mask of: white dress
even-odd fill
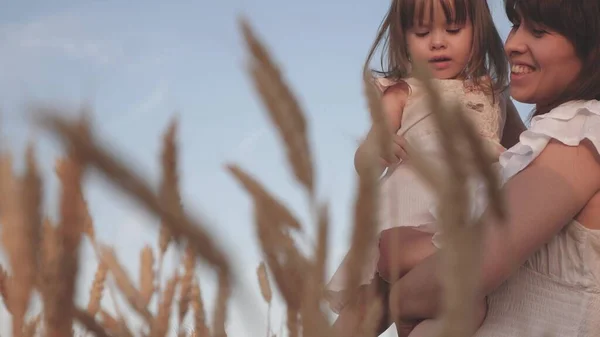
[[[543,246],[513,275],[488,297],[489,309],[485,320],[475,337],[506,337],[521,336],[544,337],[589,337],[600,336],[600,231],[588,229],[572,219],[552,240]],[[521,135],[520,142],[500,156],[499,163],[502,181],[505,182],[529,165],[544,149],[552,138],[570,146],[577,146],[582,140],[587,139],[592,142],[596,150],[600,152],[600,101],[574,101],[563,104],[544,115],[534,117],[530,129]],[[483,212],[483,208],[479,208],[478,213]]]
[[[435,220],[430,211],[435,200],[432,192],[409,163],[402,163],[389,169],[381,181],[380,192],[380,231],[397,226],[411,226],[430,233],[436,233]],[[461,80],[433,80],[433,84],[438,88],[444,102],[459,102],[465,109],[468,116],[483,139],[487,141],[492,151],[498,151],[505,119],[506,96],[504,94],[493,97],[467,85]],[[438,139],[439,130],[436,125],[434,118],[426,101],[428,97],[421,82],[413,78],[403,80],[410,86],[410,93],[404,109],[399,134],[404,136],[407,141],[419,151],[420,155],[425,156],[433,163],[441,163],[441,150]],[[345,274],[347,270],[345,259],[339,267],[326,287],[327,298],[333,311],[338,312],[345,305],[345,298],[341,292],[345,289]],[[369,284],[375,274],[378,255],[377,242],[373,242],[367,264],[364,269],[362,284]],[[383,92],[393,82],[380,81],[378,84]]]

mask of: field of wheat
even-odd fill
[[[163,134],[163,147],[161,155],[162,175],[160,186],[152,186],[114,154],[99,144],[92,124],[83,117],[76,120],[62,118],[52,107],[36,108],[37,123],[63,142],[64,157],[57,159],[55,170],[60,182],[59,218],[52,219],[42,212],[42,182],[36,162],[35,146],[30,146],[25,155],[26,167],[23,172],[15,172],[11,152],[3,148],[0,157],[0,224],[2,249],[10,264],[0,267],[0,300],[10,313],[13,337],[45,336],[50,337],[84,336],[226,337],[231,290],[236,284],[231,262],[201,220],[195,219],[183,208],[179,191],[177,125],[174,121]],[[305,191],[311,208],[311,223],[302,223],[251,174],[235,164],[228,165],[227,170],[252,199],[257,243],[262,251],[263,261],[256,261],[256,283],[254,287],[269,307],[276,295],[285,301],[285,336],[322,337],[333,336],[322,291],[326,280],[327,243],[329,226],[327,203],[316,198],[314,182],[314,168],[304,113],[264,44],[257,38],[248,22],[241,18],[240,27],[247,51],[249,75],[286,151],[292,173]],[[433,171],[430,165],[418,155],[418,149],[410,150],[415,164],[439,196],[441,221],[446,234],[446,262],[454,267],[445,269],[446,294],[443,336],[462,336],[464,323],[470,319],[473,282],[477,282],[475,260],[480,226],[470,224],[467,212],[469,200],[463,177],[475,170],[484,176],[498,214],[502,214],[497,182],[488,165],[475,134],[456,107],[441,106],[433,88],[428,86],[432,97],[431,106],[440,125],[448,165],[442,170]],[[92,169],[100,172],[110,183],[160,220],[159,250],[148,247],[139,252],[140,271],[125,270],[108,242],[97,242],[82,185],[82,178]],[[377,233],[378,178],[373,168],[372,174],[361,175],[356,193],[353,230],[349,255],[353,268],[348,280],[350,286],[357,284],[367,245]],[[86,285],[90,293],[88,307],[78,307],[74,300],[82,240],[89,240],[93,245],[98,267],[92,284]],[[372,152],[374,157],[389,150],[390,141],[384,123],[378,93],[365,78],[365,96],[373,124],[379,131]],[[202,281],[196,272],[199,264],[208,265],[219,280],[213,312],[209,316],[202,295]],[[143,323],[141,329],[132,329],[131,315],[117,309],[113,315],[101,306],[102,297],[118,295],[126,299],[129,308]],[[315,227],[314,250],[303,254],[294,239],[294,232],[309,226]],[[180,265],[171,275],[165,275],[162,266],[165,253],[170,246],[182,251]],[[373,328],[367,319],[356,336],[374,336]],[[32,310],[32,296],[41,298],[41,310]],[[181,329],[181,323],[192,316],[193,329]],[[381,303],[373,303],[368,312],[383,310]],[[468,143],[471,156],[457,150]],[[112,278],[116,287],[107,287],[107,278]],[[163,286],[156,280],[166,277],[168,281]],[[133,282],[132,274],[137,272],[139,282]]]

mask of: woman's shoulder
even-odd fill
[[[519,142],[500,156],[500,164],[503,168],[503,178],[506,180],[518,173],[537,159],[547,149],[546,158],[551,154],[562,156],[561,153],[568,152],[577,153],[577,149],[583,149],[591,155],[596,157],[600,156],[600,101],[591,100],[589,101],[572,101],[563,104],[542,115],[536,116],[532,119],[530,128],[522,133]]]
[[[533,117],[532,122],[532,126],[540,121],[547,120],[567,121],[576,119],[587,118],[591,117],[594,121],[596,116],[600,116],[600,100],[575,100],[566,102],[556,107],[544,114]]]
[[[596,149],[600,151],[600,101],[596,100],[581,100],[566,102],[556,107],[547,113],[533,117],[531,123],[531,127],[527,132],[534,134],[542,135],[557,140],[566,145],[575,146],[580,144],[584,139],[590,141]]]

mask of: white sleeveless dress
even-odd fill
[[[410,164],[402,162],[396,166],[389,168],[381,182],[380,191],[380,231],[397,226],[411,226],[430,233],[436,233],[435,219],[431,213],[435,198],[430,189],[418,175]],[[433,84],[438,88],[444,102],[459,102],[464,108],[479,134],[490,146],[490,150],[499,153],[500,143],[505,119],[506,95],[498,95],[495,99],[481,91],[472,89],[461,80],[433,80]],[[428,96],[420,82],[412,77],[404,80],[410,86],[410,93],[403,114],[399,134],[404,136],[408,143],[418,149],[419,153],[434,163],[441,163],[441,150],[438,139],[439,131],[426,100]],[[339,312],[346,302],[342,292],[345,288],[347,265],[344,259],[326,287],[326,293],[331,309],[335,312]],[[364,269],[362,284],[369,284],[375,274],[378,255],[377,242],[373,242],[367,264]],[[394,83],[381,79],[377,84],[382,91]]]
[[[543,337],[589,337],[600,336],[600,230],[587,229],[575,220],[571,220],[552,240],[543,246],[513,275],[488,297],[489,309],[486,318],[475,337],[507,337],[520,336]],[[529,165],[544,149],[552,138],[570,146],[577,146],[582,140],[587,139],[592,142],[596,150],[600,152],[600,101],[574,101],[563,104],[544,115],[534,117],[530,129],[521,135],[520,142],[500,156],[499,163],[502,181],[505,182]],[[477,214],[483,213],[483,207],[479,207]]]

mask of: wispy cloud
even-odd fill
[[[127,109],[120,114],[111,117],[103,123],[106,128],[112,129],[136,123],[142,118],[149,118],[150,115],[157,113],[159,108],[167,108],[166,103],[168,102],[170,90],[170,85],[168,81],[164,80],[159,80],[154,86],[150,92],[136,102],[132,107]],[[162,113],[165,111],[159,111]]]
[[[161,80],[157,84],[149,95],[143,100],[138,103],[132,110],[131,114],[135,116],[147,113],[155,109],[165,102],[168,96],[169,92],[169,85],[167,81]]]
[[[117,62],[123,55],[123,49],[116,40],[108,40],[94,34],[92,27],[85,20],[83,16],[67,12],[39,17],[32,21],[8,24],[0,26],[0,44],[4,57],[25,55],[42,57],[52,55],[66,56],[70,58],[81,59],[99,64],[105,64]]]
[[[235,147],[231,153],[230,158],[233,159],[238,160],[242,157],[253,151],[257,145],[260,140],[265,136],[267,132],[267,128],[259,128],[254,130],[242,139],[239,144]]]

